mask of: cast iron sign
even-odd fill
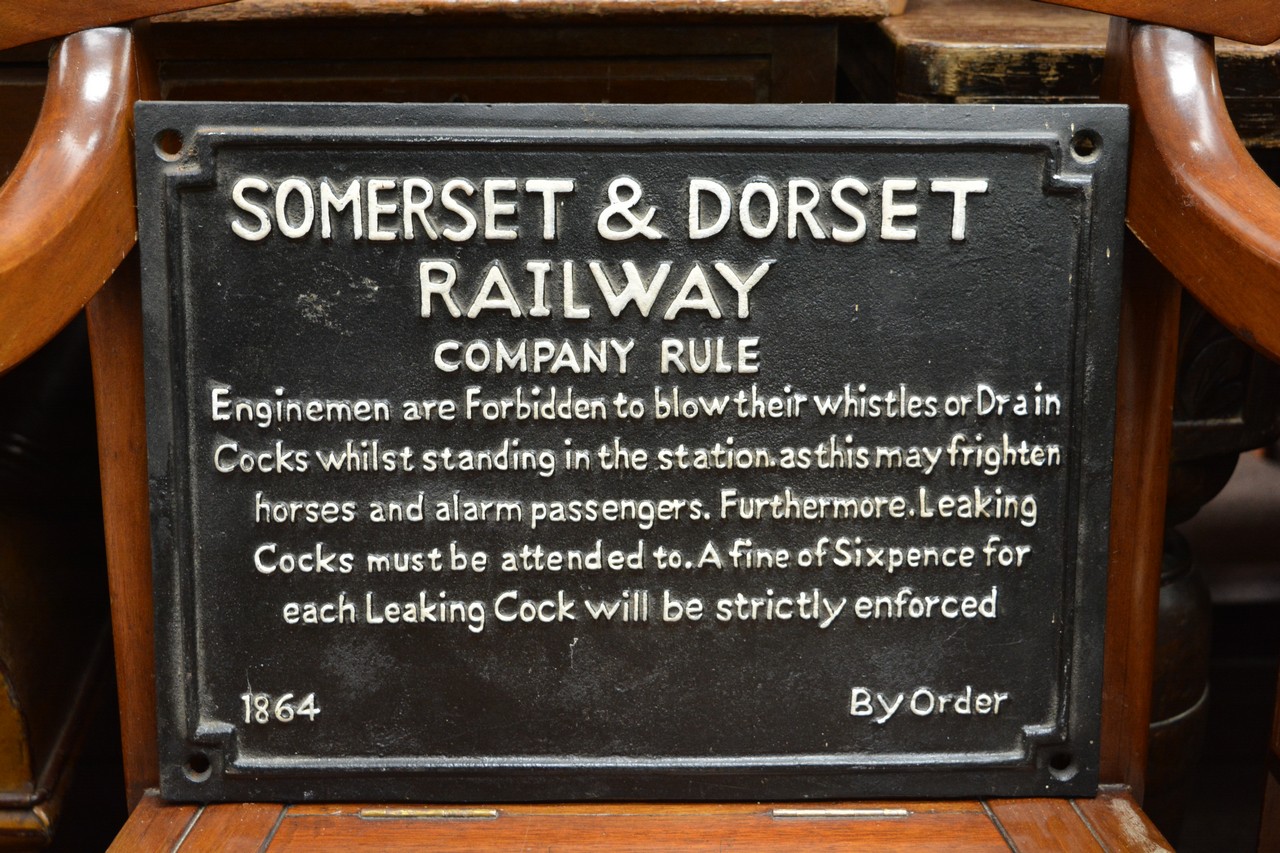
[[[140,229],[143,249],[163,794],[173,799],[497,800],[1090,794],[1096,785],[1126,124],[1121,108],[409,106],[152,103],[138,107]]]

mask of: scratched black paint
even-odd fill
[[[1115,334],[1127,127],[1122,109],[1091,107],[487,107],[141,104],[138,140],[175,128],[186,146],[172,159],[139,142],[139,207],[143,257],[163,794],[174,799],[539,800],[569,798],[715,799],[1082,794],[1096,789]],[[865,418],[834,425],[811,412],[792,418],[495,423],[284,424],[267,428],[210,420],[210,387],[225,384],[234,396],[390,399],[458,398],[470,384],[497,398],[519,386],[568,387],[585,396],[628,394],[651,401],[655,384],[693,394],[735,393],[755,382],[761,391],[838,392],[847,382],[941,397],[983,384],[1026,392],[1038,382],[1063,394],[1063,415],[1044,420]],[[930,445],[985,430],[1067,448],[1063,466],[1001,473],[783,471],[484,473],[220,474],[210,462],[217,442],[309,448],[375,437],[385,446],[493,448],[514,437],[526,448],[687,445],[806,446],[849,434],[860,444]],[[539,205],[521,213],[518,240],[457,243],[234,236],[231,186],[244,175],[346,182],[375,176],[574,177],[555,242],[541,239]],[[1038,496],[1037,523],[699,521],[562,525],[536,530],[508,522],[375,525],[362,516],[373,499],[541,499],[701,497],[714,511],[721,487],[747,494],[914,494],[919,486],[960,493],[978,486]],[[687,556],[739,537],[797,550],[824,536],[862,536],[881,545],[983,541],[990,532],[1034,546],[1028,570],[659,570],[589,573],[367,575],[364,552],[456,547],[495,555],[528,543],[553,548],[679,547]],[[503,260],[527,300],[526,260],[577,260],[580,292],[591,293],[586,261],[673,262],[671,292],[693,262],[727,261],[741,270],[772,259],[745,319],[688,311],[677,317],[608,316],[596,295],[590,322],[486,312],[476,319],[419,316],[419,261],[451,258],[462,270],[458,293],[469,297],[490,260]],[[883,177],[988,177],[991,191],[970,197],[966,239],[951,240],[951,198],[919,192],[916,241],[882,241],[875,197],[867,199],[868,235],[858,243],[744,236],[735,224],[709,240],[687,239],[686,181],[709,176],[737,188],[750,179]],[[489,620],[479,634],[460,626],[285,625],[283,603],[351,597],[363,617],[365,592],[382,602],[437,595],[489,602],[510,588],[527,597],[593,598],[649,589],[650,621],[636,626],[576,621],[526,627]],[[985,593],[999,587],[998,619],[837,620],[824,630],[809,622],[661,622],[661,591],[706,599],[818,589],[828,595]],[[440,339],[635,338],[627,376],[442,373],[432,362]],[[886,691],[1002,690],[1013,697],[999,715],[905,714],[882,724],[849,713],[852,687]],[[760,337],[757,375],[659,376],[658,338]],[[611,178],[634,176],[666,239],[604,241],[594,225]],[[260,574],[252,553],[267,540],[297,553],[324,546],[357,555],[351,575]],[[349,524],[254,523],[254,494],[280,499],[356,501],[362,518]],[[316,695],[315,719],[245,724],[244,693]],[[1086,158],[1072,154],[1072,132],[1088,128],[1102,146]]]

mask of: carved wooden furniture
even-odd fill
[[[9,0],[0,4],[0,49],[26,44],[50,37],[58,37],[78,31],[201,5],[208,5],[227,0],[105,0],[99,3],[86,4],[71,0],[53,0],[37,5]]]
[[[103,554],[87,339],[82,318],[0,379],[0,849],[31,849],[48,843],[59,819],[92,711],[115,699],[108,695],[110,656],[109,616]],[[28,243],[4,242],[4,280],[23,278],[27,285],[2,290],[5,368],[36,348],[74,316],[79,306],[66,308],[53,323],[32,314],[51,306],[41,298],[57,290],[31,274],[29,264],[56,244],[67,219],[95,232],[70,206],[52,205],[26,195],[15,185],[0,191],[0,218],[5,234]],[[35,125],[48,70],[46,47],[7,52],[0,62],[0,106],[8,120],[0,131],[0,170],[7,176],[17,165]],[[67,146],[99,131],[96,126],[65,121],[90,106],[71,89],[88,69],[54,64],[62,97],[49,100],[39,139],[48,142],[47,134],[68,132]],[[43,152],[30,151],[22,167],[50,177],[49,189],[67,188],[51,179],[76,180],[76,173],[61,169],[71,148],[42,144]],[[38,201],[47,216],[26,223],[24,217]],[[87,120],[116,120],[121,103]],[[87,197],[96,197],[95,182],[84,175]],[[131,145],[126,133],[117,140],[125,157]],[[116,262],[112,259],[99,272],[104,279]],[[23,289],[35,286],[42,292],[23,295]],[[116,173],[127,177],[127,162]]]
[[[5,223],[6,238],[0,251],[0,272],[7,286],[0,290],[0,314],[9,319],[0,333],[0,371],[15,365],[60,330],[100,287],[133,244],[137,232],[132,220],[132,170],[127,159],[132,148],[130,107],[139,94],[132,54],[119,45],[129,34],[110,30],[86,32],[73,37],[52,59],[48,91],[32,141],[15,169],[15,176],[0,189],[0,221]],[[92,88],[84,83],[90,73],[95,75]]]
[[[110,640],[97,482],[95,475],[92,399],[84,324],[79,322],[13,371],[0,377],[0,849],[30,848],[48,843],[61,812],[91,711],[114,699],[109,694]]]
[[[24,312],[21,329],[1,351],[12,364],[92,295],[88,310],[97,391],[100,446],[123,730],[131,799],[138,805],[115,850],[256,848],[270,838],[270,848],[425,849],[559,841],[578,850],[624,840],[687,849],[733,842],[765,849],[843,845],[988,848],[1016,843],[1020,848],[1113,849],[1164,844],[1134,804],[1143,789],[1176,340],[1179,291],[1134,243],[1122,322],[1103,741],[1103,777],[1111,786],[1097,799],[751,806],[747,805],[579,805],[449,809],[442,807],[223,805],[166,805],[144,791],[156,781],[150,578],[141,379],[141,333],[135,263],[128,257],[102,289],[97,270],[110,271],[131,242],[132,211],[110,207],[130,198],[127,148],[110,145],[129,130],[127,108],[102,120],[111,163],[96,161],[119,192],[80,194],[100,205],[87,211],[85,260],[38,311]],[[269,98],[273,97],[356,98],[388,93],[409,98],[485,97],[508,91],[526,100],[592,98],[648,100],[819,100],[833,97],[836,26],[822,17],[882,14],[891,9],[875,2],[780,4],[814,18],[766,16],[773,4],[736,4],[759,18],[714,18],[700,2],[670,3],[672,18],[628,17],[634,7],[624,2],[532,7],[547,17],[525,26],[494,16],[482,1],[446,5],[472,14],[431,23],[451,36],[425,45],[406,4],[385,3],[355,18],[317,19],[313,4],[263,1],[156,18],[147,31],[156,65],[137,63],[132,34],[125,30],[90,31],[66,39],[57,65],[73,73],[54,77],[49,97],[55,105],[91,78],[111,80],[111,104],[128,104],[133,85],[168,97]],[[0,270],[0,299],[16,307],[40,298],[41,282],[21,272],[28,260]],[[37,150],[0,196],[0,204],[36,179],[45,160]],[[467,75],[463,58],[486,56],[497,73]],[[612,59],[626,45],[641,60]],[[423,0],[413,6],[436,14],[442,5]],[[600,74],[624,82],[601,91]],[[375,51],[363,39],[376,33],[382,38]],[[50,251],[46,263],[62,263],[61,252]],[[287,26],[290,40],[271,38]],[[564,82],[576,68],[579,83]]]
[[[1111,93],[1134,106],[1134,161],[1131,175],[1128,219],[1131,230],[1188,291],[1238,336],[1275,360],[1280,357],[1280,301],[1280,191],[1252,160],[1233,131],[1223,103],[1212,38],[1167,28],[1125,21],[1114,24],[1108,49]],[[1260,15],[1255,14],[1253,27],[1241,36],[1259,42],[1271,36]]]
[[[1179,22],[1185,28],[1246,39],[1249,43],[1223,41],[1134,22],[1109,27],[1106,17],[1013,0],[969,0],[958,6],[938,0],[915,0],[906,15],[886,20],[876,29],[865,29],[846,42],[842,63],[847,69],[864,54],[871,54],[874,73],[851,81],[856,92],[874,100],[952,102],[1090,99],[1098,95],[1104,52],[1114,81],[1109,98],[1131,103],[1136,113],[1129,218],[1132,230],[1203,304],[1236,333],[1275,358],[1280,331],[1260,318],[1277,315],[1276,237],[1253,223],[1271,221],[1279,193],[1245,147],[1273,149],[1280,140],[1279,112],[1266,92],[1280,48],[1268,44],[1278,30],[1275,15],[1252,4],[1160,4],[1064,0],[1064,5],[1110,12],[1122,7]],[[1209,24],[1219,14],[1235,23],[1215,30]]]
[[[949,102],[1090,100],[1099,96],[1107,45],[1110,24],[1106,16],[1016,0],[969,0],[959,3],[915,0],[906,14],[860,30],[842,47],[842,66],[857,91],[869,99]],[[1265,357],[1253,353],[1192,299],[1181,300],[1167,525],[1171,528],[1189,518],[1226,483],[1239,451],[1268,443],[1276,436],[1279,369]],[[1177,533],[1170,530],[1162,582],[1145,806],[1169,833],[1181,820],[1208,714],[1208,593]],[[1175,155],[1160,153],[1166,162],[1195,162],[1184,126],[1214,127],[1201,133],[1230,137],[1237,173],[1246,168],[1256,179],[1261,175],[1240,142],[1267,157],[1280,138],[1276,104],[1269,97],[1272,64],[1280,48],[1220,40],[1216,47],[1222,83],[1211,61],[1187,62],[1171,44],[1145,58],[1147,86],[1156,87],[1161,77],[1152,68],[1187,67],[1186,85],[1200,96],[1202,113],[1210,102],[1202,93],[1219,91],[1226,96],[1213,115],[1193,115],[1185,108],[1163,131],[1184,147]],[[1188,221],[1153,236],[1152,212],[1172,203],[1186,216],[1220,215],[1227,208],[1190,202],[1196,189],[1182,188],[1183,198],[1152,200],[1152,186],[1173,186],[1169,173],[1152,174],[1161,168],[1140,137],[1136,146],[1132,187],[1142,186],[1145,208],[1130,208],[1130,223],[1148,245],[1164,237],[1171,250],[1187,261],[1197,251]],[[1254,300],[1275,279],[1251,277],[1260,287],[1238,289]],[[1187,178],[1188,183],[1227,173],[1222,163]],[[855,76],[869,54],[873,73]],[[1211,271],[1201,264],[1201,280],[1212,279]],[[1223,240],[1220,251],[1229,255],[1231,240]],[[1167,90],[1145,98],[1168,98]],[[1241,141],[1226,118],[1229,111]]]
[[[1134,107],[1134,150],[1128,218],[1132,229],[1182,284],[1235,333],[1274,358],[1280,358],[1280,324],[1271,319],[1280,316],[1280,234],[1268,225],[1280,221],[1280,191],[1249,156],[1234,131],[1224,107],[1211,38],[1162,27],[1125,23],[1114,26],[1109,53],[1116,78],[1115,95]],[[1177,75],[1162,70],[1170,57],[1177,57]]]

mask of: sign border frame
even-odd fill
[[[670,799],[674,790],[691,799],[819,798],[856,796],[1089,795],[1097,788],[1109,518],[1123,203],[1099,205],[1099,198],[1123,202],[1128,125],[1126,108],[1113,106],[897,105],[422,105],[142,102],[137,106],[139,234],[142,258],[146,381],[162,795],[177,800],[265,799],[448,800]],[[1076,451],[1068,481],[1063,645],[1064,670],[1055,677],[1063,696],[1053,728],[1024,732],[1024,750],[970,755],[914,753],[866,756],[844,754],[649,758],[561,756],[392,756],[364,759],[313,756],[259,757],[241,755],[232,724],[201,719],[195,611],[190,575],[194,562],[189,500],[190,447],[183,453],[186,352],[181,300],[173,297],[169,286],[185,287],[179,226],[165,232],[164,223],[181,214],[180,190],[209,182],[219,148],[226,145],[273,145],[287,138],[293,145],[420,144],[641,146],[674,143],[712,148],[871,145],[990,149],[1029,148],[1045,152],[1044,190],[1078,194],[1082,211],[1077,241],[1071,448]],[[1070,133],[1077,127],[1093,129],[1105,141],[1105,154],[1085,163],[1072,154]],[[177,157],[161,157],[149,142],[170,128],[192,141]],[[1071,775],[1052,765],[1068,742],[1074,756]],[[189,758],[204,754],[209,771],[193,773]]]

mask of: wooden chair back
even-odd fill
[[[126,254],[134,238],[129,106],[136,97],[158,93],[154,67],[143,58],[129,29],[80,32],[63,40],[52,67],[46,112],[22,164],[0,193],[0,221],[25,229],[28,247],[8,238],[0,242],[0,259],[13,255],[14,262],[0,265],[0,316],[19,318],[0,331],[0,369],[23,358],[87,302],[97,399],[102,480],[122,723],[130,801],[137,805],[157,778],[151,584],[141,352],[142,330],[135,258]],[[1163,506],[1178,325],[1178,288],[1174,277],[1134,242],[1129,255],[1121,323],[1102,744],[1103,781],[1122,787],[1092,804],[1069,806],[1064,814],[1094,814],[1089,826],[1094,835],[1124,824],[1124,811],[1142,791],[1163,527]],[[1197,254],[1231,250],[1232,240],[1248,246],[1250,270],[1275,284],[1271,241],[1227,208],[1250,203],[1275,204],[1264,187],[1244,196],[1230,191],[1230,176],[1189,189],[1156,166],[1135,164],[1157,187],[1133,191],[1130,221],[1139,237],[1177,276],[1196,280]],[[1158,103],[1158,74],[1149,63],[1187,61],[1204,71],[1203,40],[1142,25],[1119,24],[1112,49],[1112,91]],[[1050,801],[912,807],[958,827],[975,814],[987,826],[1041,838],[1048,818],[1058,807]],[[1242,296],[1244,274],[1236,283],[1199,285],[1221,299],[1224,313],[1273,353],[1280,350],[1280,340],[1259,331],[1256,315],[1280,296],[1278,288]],[[1173,151],[1163,133],[1170,114],[1204,115],[1224,125],[1209,101],[1190,103],[1169,92],[1172,104],[1144,109],[1134,160]],[[664,821],[717,815],[749,832],[738,808],[710,806],[599,810],[627,824],[642,811]],[[150,797],[124,844],[142,843],[150,826],[188,825],[202,813],[187,807],[167,808]],[[209,833],[233,819],[280,826],[281,807],[247,806],[230,817],[226,807],[210,808]],[[1144,212],[1167,209],[1177,192],[1219,193],[1213,209],[1178,215]],[[1208,228],[1205,247],[1179,252],[1170,247],[1187,228]],[[366,807],[331,808],[336,816],[368,818]],[[1222,157],[1247,172],[1223,135]],[[525,816],[536,822],[561,814],[551,807]],[[1128,829],[1158,840],[1140,818]],[[49,186],[80,187],[75,193],[48,193]],[[58,147],[67,132],[81,144]],[[321,813],[294,810],[299,819]]]

